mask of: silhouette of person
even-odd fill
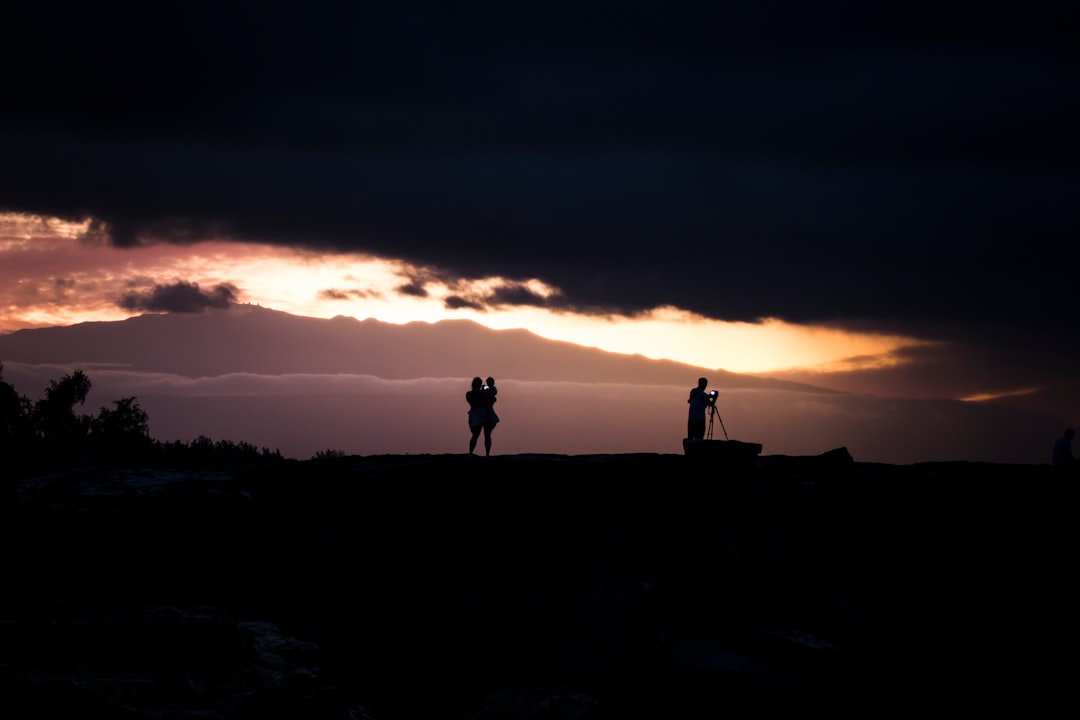
[[[687,401],[689,405],[687,427],[687,438],[692,439],[705,439],[706,414],[710,399],[706,389],[708,382],[706,378],[700,377],[697,386],[691,389]]]
[[[1077,468],[1077,460],[1073,454],[1072,449],[1072,441],[1075,435],[1075,430],[1069,427],[1064,430],[1062,435],[1055,441],[1053,447],[1051,464],[1057,468],[1068,469],[1074,472]]]
[[[489,375],[484,382],[483,391],[489,393],[492,397],[492,406],[490,411],[492,418],[495,423],[499,423],[499,418],[494,408],[494,404],[496,401],[496,396],[498,391],[495,385],[495,379]]]
[[[485,456],[490,455],[490,451],[492,442],[491,433],[495,425],[495,421],[492,416],[495,396],[489,392],[483,391],[483,380],[479,377],[474,377],[471,384],[471,390],[466,393],[466,400],[469,405],[468,422],[471,435],[469,443],[469,455],[475,454],[475,449],[481,430],[484,434]]]

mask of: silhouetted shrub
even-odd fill
[[[243,441],[236,443],[226,440],[215,441],[207,436],[200,435],[188,443],[177,441],[165,443],[156,443],[160,460],[170,464],[191,465],[206,467],[224,464],[245,464],[271,462],[284,460],[279,451],[266,448],[258,448],[254,445]]]

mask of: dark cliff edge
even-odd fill
[[[102,718],[460,718],[707,718],[747,706],[794,706],[871,711],[945,703],[954,707],[1053,706],[1070,696],[1076,629],[1071,550],[1076,545],[1075,484],[1044,466],[954,462],[898,466],[855,462],[842,448],[814,457],[763,456],[739,467],[678,455],[352,456],[225,467],[159,468],[90,465],[37,472],[9,469],[0,486],[5,585],[0,602],[0,699],[6,716]]]

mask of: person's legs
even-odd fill
[[[469,454],[474,454],[475,449],[478,439],[481,428],[480,426],[475,426],[477,427],[470,426],[471,435],[469,443]]]
[[[705,431],[705,422],[702,420],[688,420],[687,429],[687,437],[691,439],[704,439]]]
[[[485,454],[490,456],[490,452],[492,443],[491,433],[493,429],[493,426],[487,425],[484,428],[484,432]]]

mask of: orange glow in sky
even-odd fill
[[[124,293],[149,291],[156,285],[191,282],[207,293],[223,283],[235,288],[236,302],[255,304],[298,315],[325,318],[343,315],[395,323],[467,318],[494,329],[525,328],[541,336],[605,350],[743,373],[761,373],[799,367],[820,370],[883,367],[896,364],[898,349],[921,343],[915,338],[852,333],[830,328],[791,325],[777,320],[749,323],[716,322],[673,307],[661,307],[641,316],[594,316],[559,312],[537,307],[507,306],[484,310],[446,307],[447,296],[478,295],[508,282],[496,277],[448,285],[440,280],[417,280],[427,276],[419,269],[395,260],[356,254],[323,254],[269,245],[212,240],[188,245],[159,244],[123,250],[82,239],[89,225],[15,214],[0,214],[0,333],[25,328],[123,319],[140,312],[123,309],[117,302]],[[526,284],[538,296],[557,294],[559,290],[534,279]],[[426,296],[398,291],[399,286],[422,283]]]

